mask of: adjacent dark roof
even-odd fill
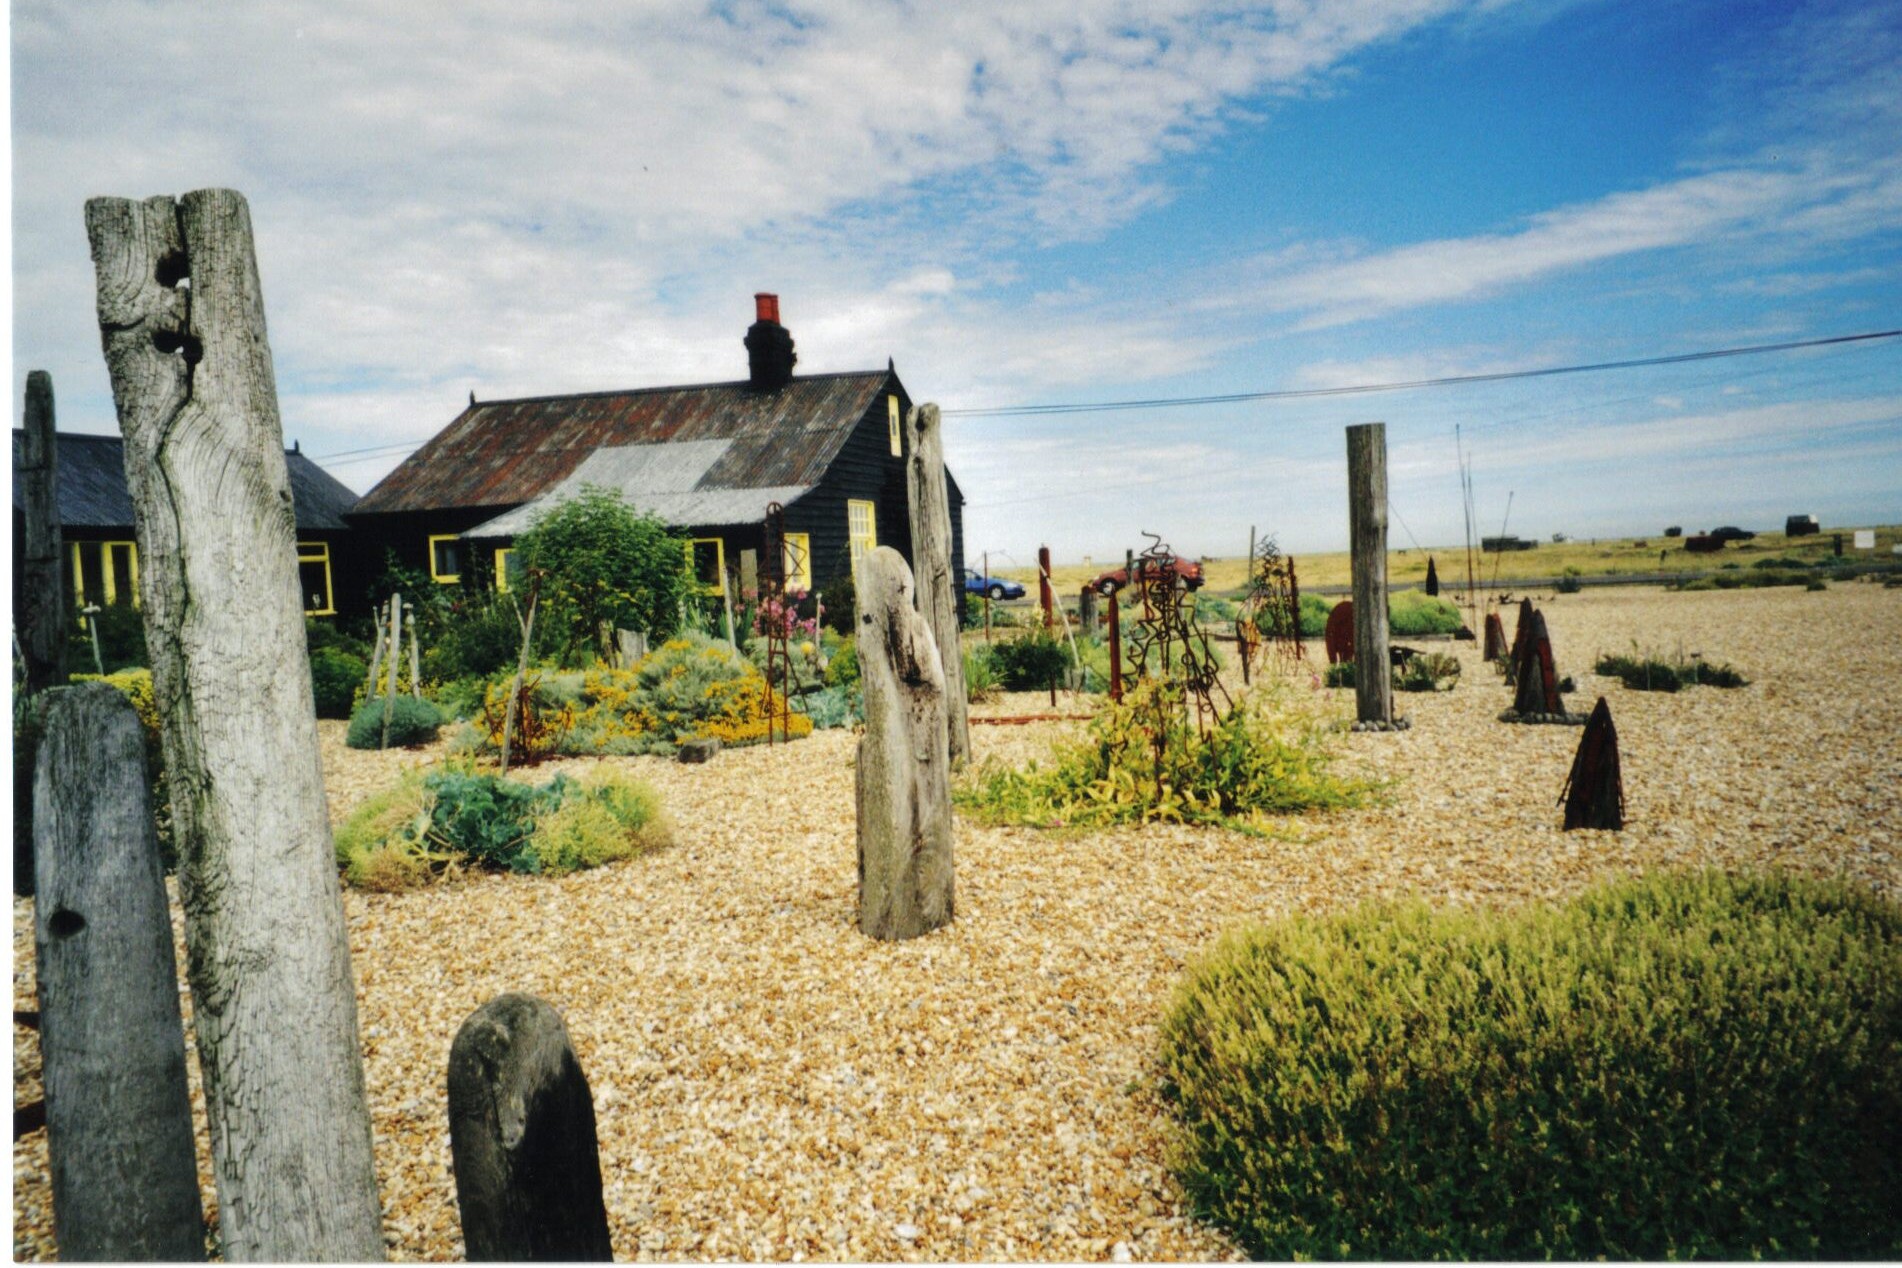
[[[123,528],[130,531],[134,524],[134,511],[124,475],[122,437],[72,433],[57,433],[58,501],[62,525],[79,528]],[[286,459],[298,528],[310,530],[340,530],[347,527],[341,516],[356,504],[356,495],[300,452],[286,450]],[[24,430],[15,427],[12,434],[13,504],[15,511],[24,509],[19,469],[24,443]]]
[[[854,428],[895,376],[888,370],[801,376],[776,391],[756,391],[746,381],[475,403],[408,458],[357,503],[352,514],[517,506],[553,489],[596,450],[681,441],[730,441],[695,486],[698,490],[808,488],[818,483]]]

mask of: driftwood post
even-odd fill
[[[99,323],[125,447],[126,477],[135,509],[142,603],[179,851],[197,1048],[203,1075],[225,1254],[231,1260],[377,1260],[383,1248],[351,968],[325,797],[305,639],[291,498],[248,210],[235,191],[206,190],[141,202],[103,198],[86,203],[86,220],[96,272]]]
[[[1124,688],[1122,667],[1119,604],[1118,591],[1112,590],[1107,597],[1107,635],[1110,659],[1110,694],[1113,701],[1120,703],[1123,698]]]
[[[106,683],[84,683],[56,693],[49,706],[33,792],[38,897],[35,914],[42,1061],[55,1226],[61,1260],[203,1260],[204,1240],[174,952],[139,722],[130,701]]]
[[[53,389],[49,373],[37,369],[27,375],[24,414],[24,441],[17,473],[21,489],[24,520],[20,610],[15,616],[25,660],[27,694],[65,682],[66,607],[61,575],[61,526],[57,496],[57,447]]]
[[[513,730],[532,642],[532,637],[541,577],[538,572],[531,577],[529,601],[526,613],[518,617],[523,638],[518,660],[518,668],[511,682],[505,708],[500,760],[500,774],[507,775]]]
[[[1392,724],[1393,716],[1389,660],[1386,557],[1387,505],[1386,454],[1384,422],[1347,427],[1354,646],[1357,719],[1364,723]]]
[[[1098,592],[1091,586],[1086,584],[1080,588],[1078,595],[1078,621],[1085,638],[1094,637],[1098,624]]]
[[[911,573],[902,556],[889,547],[877,547],[863,558],[857,573],[858,640],[866,725],[857,755],[857,821],[860,927],[867,936],[894,941],[919,936],[949,922],[954,916],[953,848],[942,666],[929,628],[913,606]]]
[[[1054,596],[1050,571],[1050,555],[1048,546],[1040,546],[1038,553],[1038,568],[1039,602],[1042,613],[1042,620],[1046,630],[1054,624]]]
[[[368,680],[365,688],[364,699],[366,703],[374,701],[381,690],[382,681],[381,672],[385,650],[387,604],[377,604],[373,611],[373,625],[375,629],[375,642]]]
[[[389,619],[389,645],[391,650],[387,690],[384,696],[380,749],[387,749],[393,713],[393,701],[396,695],[400,676],[403,644],[402,639],[401,611],[402,605],[400,593],[393,593],[390,600]]]
[[[510,993],[487,1002],[466,1019],[452,1043],[448,1073],[448,1099],[453,1165],[466,1254],[470,1261],[610,1261],[612,1257],[599,1163],[595,1116],[587,1080],[576,1059],[559,1012],[533,995]]]
[[[943,671],[950,760],[955,767],[970,756],[968,709],[962,663],[957,598],[958,583],[953,573],[951,527],[943,461],[941,414],[937,405],[929,403],[911,408],[906,419],[910,457],[908,465],[908,499],[916,574],[918,609],[931,631],[940,655]]]
[[[420,646],[413,607],[406,617],[409,639],[411,683],[411,694],[413,698],[420,699],[422,695],[420,687]]]

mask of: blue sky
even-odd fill
[[[80,209],[87,195],[143,196],[227,184],[250,198],[286,433],[361,492],[454,416],[466,399],[740,378],[753,291],[776,290],[806,371],[870,368],[892,356],[914,397],[958,408],[1312,388],[1599,361],[1902,328],[1902,16],[1893,4],[1424,0],[867,3],[430,4],[349,6],[273,0],[227,9],[106,0],[13,5],[14,401],[29,367],[52,370],[65,429],[113,429]],[[1343,426],[1379,418],[1388,424],[1395,545],[1457,543],[1463,530],[1453,428],[1469,442],[1480,521],[1531,535],[1652,533],[1666,524],[1776,526],[1792,511],[1840,524],[1902,521],[1902,339],[1824,350],[1430,391],[1048,417],[951,417],[946,450],[968,499],[966,548],[1001,559],[1113,557],[1154,530],[1188,553],[1239,554],[1253,525],[1297,552],[1342,548],[1346,534]]]

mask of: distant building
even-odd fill
[[[703,586],[736,596],[747,555],[756,569],[769,502],[784,507],[787,584],[809,590],[845,576],[866,550],[888,544],[911,560],[903,418],[913,403],[890,362],[883,370],[794,376],[793,338],[779,320],[777,296],[757,295],[757,319],[747,332],[749,378],[729,382],[475,402],[358,501],[348,518],[378,559],[384,550],[443,584],[459,584],[466,569],[480,570],[502,589],[510,585],[514,541],[542,511],[592,484],[619,491],[633,507],[655,515],[690,539],[692,566]],[[954,570],[962,569],[962,494],[947,470]]]
[[[1820,532],[1820,525],[1814,514],[1804,514],[1787,516],[1785,533],[1786,537],[1796,537],[1816,534]]]
[[[57,504],[61,521],[64,580],[75,611],[89,605],[137,604],[138,555],[133,504],[125,477],[121,436],[57,433]],[[295,448],[285,453],[293,500],[301,587],[307,615],[330,616],[338,610],[338,598],[368,585],[349,547],[350,532],[343,516],[356,501],[356,495]],[[20,606],[19,586],[23,570],[24,510],[20,469],[25,431],[15,428],[12,441],[15,609]]]

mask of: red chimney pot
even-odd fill
[[[779,302],[777,294],[761,292],[755,294],[756,306],[756,320],[776,323],[780,323]]]

